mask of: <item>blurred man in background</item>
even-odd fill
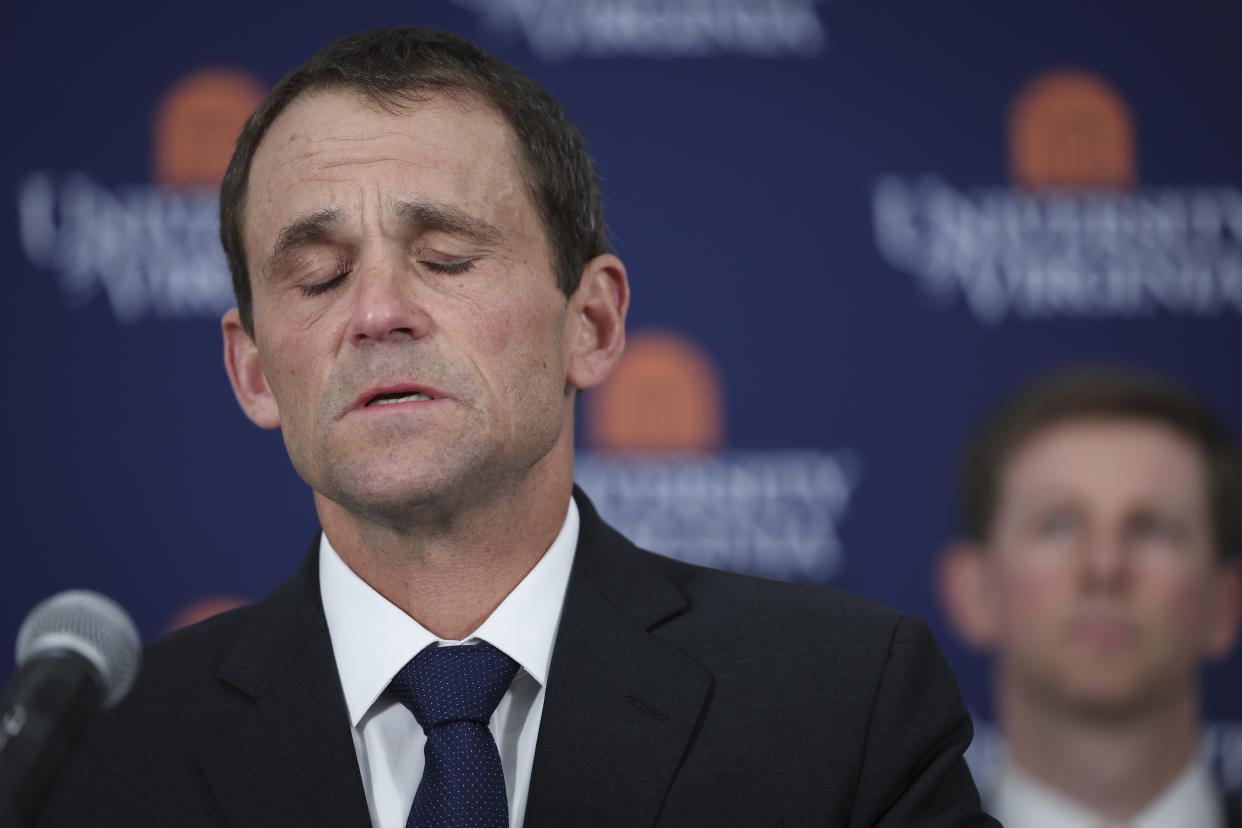
[[[1035,383],[1000,408],[976,435],[965,459],[959,495],[964,538],[952,547],[942,563],[940,585],[951,620],[969,645],[994,653],[995,706],[1007,749],[989,809],[1007,826],[1232,826],[1242,824],[1235,806],[1226,801],[1197,750],[1200,736],[1199,668],[1229,652],[1238,630],[1242,591],[1238,562],[1242,469],[1236,449],[1219,423],[1195,399],[1159,381],[1119,371],[1095,370],[1060,374]]]

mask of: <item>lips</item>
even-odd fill
[[[419,401],[428,401],[435,398],[421,392],[398,392],[375,395],[369,402],[365,403],[364,407],[393,404],[395,403]]]
[[[359,396],[355,402],[353,409],[371,408],[404,403],[428,402],[443,398],[443,394],[432,388],[418,385],[406,384],[373,387]]]
[[[1068,629],[1073,639],[1099,647],[1115,647],[1127,645],[1137,637],[1138,632],[1132,622],[1122,617],[1110,616],[1085,616],[1075,619]]]

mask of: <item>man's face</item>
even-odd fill
[[[243,358],[230,358],[235,385],[265,385],[271,392],[238,393],[253,420],[266,427],[280,426],[293,465],[315,491],[353,512],[395,518],[414,506],[453,497],[484,497],[534,469],[558,443],[571,446],[571,401],[566,370],[578,315],[556,285],[546,235],[517,170],[510,129],[493,110],[479,102],[434,96],[398,115],[384,112],[350,91],[306,93],[276,119],[253,159],[243,233],[254,296],[254,346],[262,376],[248,379]],[[230,341],[242,344],[234,322]]]
[[[982,570],[979,582],[1002,677],[1018,691],[1089,712],[1122,714],[1194,685],[1196,668],[1205,658],[1222,655],[1229,647],[1236,622],[1224,568],[1214,555],[1204,459],[1192,443],[1166,427],[1141,421],[1087,420],[1055,424],[1032,438],[1013,455],[1002,473],[997,511],[989,541],[977,557]]]

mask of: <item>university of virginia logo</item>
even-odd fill
[[[153,123],[153,178],[162,188],[179,190],[204,189],[218,191],[238,137],[246,120],[266,94],[262,87],[248,75],[228,69],[210,69],[195,73],[183,79],[168,92],[156,111]]]
[[[221,595],[211,595],[193,601],[180,609],[166,625],[164,632],[171,632],[194,624],[218,614],[248,604],[248,600],[237,596]]]
[[[148,318],[216,317],[232,304],[231,286],[218,237],[217,199],[219,185],[243,124],[265,93],[261,86],[246,74],[226,69],[204,69],[175,83],[156,108],[152,125],[152,184],[106,186],[89,172],[30,172],[20,186],[18,208],[22,246],[30,262],[55,274],[67,302],[75,308],[87,304],[102,292],[118,322],[129,324]]]
[[[1136,182],[1134,135],[1129,111],[1124,101],[1100,79],[1082,72],[1068,70],[1050,72],[1036,79],[1016,99],[1010,115],[1010,169],[1013,182],[1027,191],[1055,191],[1129,190]]]
[[[534,54],[547,61],[576,57],[602,57],[687,58],[729,55],[761,58],[818,56],[825,50],[827,35],[815,7],[824,0],[453,0],[457,4],[479,12],[485,25],[497,38],[520,34]]]
[[[724,394],[717,369],[708,355],[685,335],[670,331],[649,331],[630,336],[625,354],[607,383],[585,394],[585,433],[591,449],[577,452],[575,476],[605,517],[639,545],[690,562],[778,578],[825,581],[838,572],[844,552],[836,528],[844,518],[861,469],[855,453],[845,450],[830,452],[807,449],[757,450],[725,449]]]
[[[723,401],[714,365],[694,344],[684,337],[667,332],[651,332],[632,338],[622,359],[605,385],[587,397],[588,429],[593,447],[608,451],[672,451],[705,452],[717,450],[723,442]]]
[[[961,300],[980,322],[993,326],[1009,318],[1135,318],[1161,312],[1193,316],[1242,312],[1242,192],[1230,185],[1153,189],[1138,184],[1138,157],[1133,120],[1127,104],[1104,79],[1081,71],[1062,69],[1037,76],[1015,97],[1009,116],[1009,168],[1014,187],[957,188],[930,174],[912,178],[894,173],[881,176],[874,187],[872,204],[877,245],[882,255],[894,268],[913,275],[935,306],[949,307]]]

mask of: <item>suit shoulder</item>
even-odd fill
[[[774,580],[689,564],[644,551],[656,568],[685,595],[688,602],[687,618],[704,625],[739,630],[762,630],[765,637],[773,632],[809,640],[845,639],[866,644],[869,649],[887,645],[899,626],[923,627],[922,622],[875,601],[832,587]]]
[[[867,646],[873,650],[881,641],[888,642],[907,616],[871,600],[830,587],[765,579],[682,562],[639,547],[601,519],[584,492],[574,489],[581,516],[578,558],[574,569],[586,569],[618,606],[648,603],[639,595],[656,587],[671,586],[684,600],[685,608],[673,623],[674,627],[689,630],[700,625],[706,635],[712,628],[742,631],[764,629],[795,634],[801,629],[817,640],[828,630],[866,639]],[[911,628],[923,625],[913,618]]]
[[[211,698],[220,691],[219,670],[230,649],[245,635],[257,613],[256,606],[246,606],[223,613],[161,637],[145,645],[137,681],[125,699],[97,719],[87,741],[91,743],[101,736],[104,742],[126,733],[169,732],[183,728],[184,709],[210,705]]]
[[[48,798],[47,824],[158,825],[182,803],[209,802],[197,755],[199,748],[235,728],[254,702],[251,690],[259,679],[278,676],[319,631],[313,607],[300,609],[307,580],[294,578],[258,603],[231,610],[157,639],[144,647],[138,678],[128,695],[116,707],[98,714],[84,733]],[[134,780],[143,780],[142,796],[135,795]],[[299,612],[312,620],[299,621]],[[84,818],[85,811],[101,808]]]
[[[260,601],[223,612],[159,638],[145,646],[137,689],[163,693],[171,686],[217,690],[219,673],[239,649],[250,652],[256,644],[261,652],[297,650],[294,641],[305,638],[309,633],[326,627],[319,602],[316,559],[313,553],[297,572]]]
[[[241,633],[253,619],[258,610],[259,604],[248,604],[227,610],[192,624],[167,633],[153,640],[144,647],[144,654],[149,653],[155,654],[162,658],[188,652],[200,652],[204,648],[213,649],[220,644],[231,640]]]

